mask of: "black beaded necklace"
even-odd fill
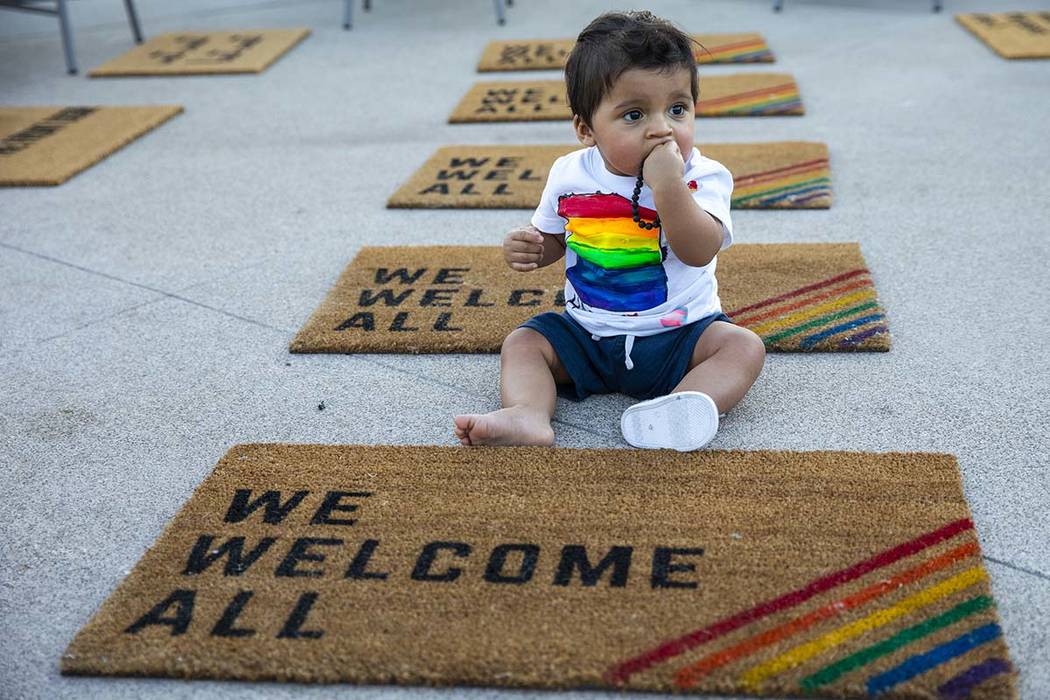
[[[631,201],[633,218],[634,222],[641,228],[647,230],[651,230],[655,228],[660,228],[661,222],[658,214],[653,222],[645,222],[641,220],[638,203],[643,183],[643,175],[639,173],[632,197]]]

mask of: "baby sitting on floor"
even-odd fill
[[[722,313],[715,275],[717,253],[733,242],[730,201],[734,181],[725,166],[701,155],[694,145],[695,106],[700,88],[691,39],[675,26],[647,12],[606,13],[593,21],[579,36],[566,65],[566,83],[576,136],[585,147],[558,159],[551,168],[542,198],[528,226],[509,231],[502,247],[510,267],[525,273],[566,258],[565,312],[540,314],[509,333],[501,348],[501,409],[490,413],[454,416],[454,433],[463,445],[552,445],[556,394],[578,401],[594,393],[621,392],[643,400],[627,409],[620,418],[624,439],[635,447],[695,450],[707,444],[716,434],[720,415],[739,402],[758,377],[765,359],[763,340]]]

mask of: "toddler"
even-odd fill
[[[586,147],[555,160],[530,226],[510,230],[503,243],[503,255],[511,268],[525,273],[566,258],[565,312],[539,314],[511,332],[501,346],[501,411],[454,417],[454,433],[463,445],[551,445],[555,439],[551,424],[557,394],[578,401],[594,393],[621,392],[642,400],[621,415],[622,437],[634,447],[696,450],[715,437],[720,415],[739,402],[761,372],[766,351],[758,335],[734,324],[721,310],[715,275],[717,253],[733,242],[730,204],[733,180],[725,166],[701,155],[694,145],[695,106],[700,88],[691,39],[675,26],[647,12],[603,13],[580,34],[566,64],[566,83],[576,137]]]

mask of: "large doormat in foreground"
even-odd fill
[[[561,261],[527,274],[508,268],[499,247],[465,246],[363,247],[289,346],[292,353],[409,353],[498,352],[504,338],[521,323],[540,312],[564,310],[565,263]],[[717,275],[723,308],[740,324],[759,334],[772,351],[887,351],[891,336],[869,272],[857,243],[811,244],[737,244],[718,255]]]
[[[572,116],[567,102],[564,80],[483,82],[473,84],[449,118],[449,123],[567,120]],[[722,76],[701,76],[700,81],[700,98],[696,107],[696,117],[802,115],[804,111],[797,84],[791,75],[776,73],[741,73]]]
[[[477,68],[478,72],[563,69],[569,54],[575,44],[575,39],[555,39],[551,40],[510,40],[492,41],[485,48]],[[692,39],[700,44],[694,47],[695,58],[699,64],[774,62],[774,57],[763,37],[756,33],[737,33],[733,34],[693,34]]]
[[[169,106],[135,107],[0,107],[0,186],[33,186],[58,185],[181,112],[182,106]]]
[[[593,449],[244,445],[232,448],[121,585],[76,637],[62,658],[63,673],[258,680],[546,687],[623,687],[642,690],[886,698],[1013,698],[1014,675],[955,460],[951,455],[894,453],[698,452]]]
[[[93,77],[249,73],[259,73],[309,35],[310,29],[297,29],[206,32],[180,32],[158,35],[139,46],[91,71],[89,75]]]
[[[958,22],[1001,56],[1008,59],[1050,58],[1050,12],[1011,12],[1009,13],[977,14],[961,14],[955,16]]]
[[[424,164],[388,201],[388,208],[510,208],[533,209],[539,202],[550,166],[555,159],[581,147],[568,145],[458,145],[439,148]],[[703,154],[724,164],[735,177],[732,207],[739,209],[797,209],[830,208],[832,197],[828,150],[826,144],[813,142],[707,144],[699,146]]]

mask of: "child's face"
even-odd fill
[[[691,76],[689,68],[675,68],[668,70],[646,69],[629,69],[622,74],[603,98],[592,116],[590,125],[585,124],[577,115],[573,120],[578,139],[586,146],[597,145],[609,171],[617,175],[638,176],[645,158],[657,144],[675,141],[685,160],[694,147],[695,106],[691,90]]]

